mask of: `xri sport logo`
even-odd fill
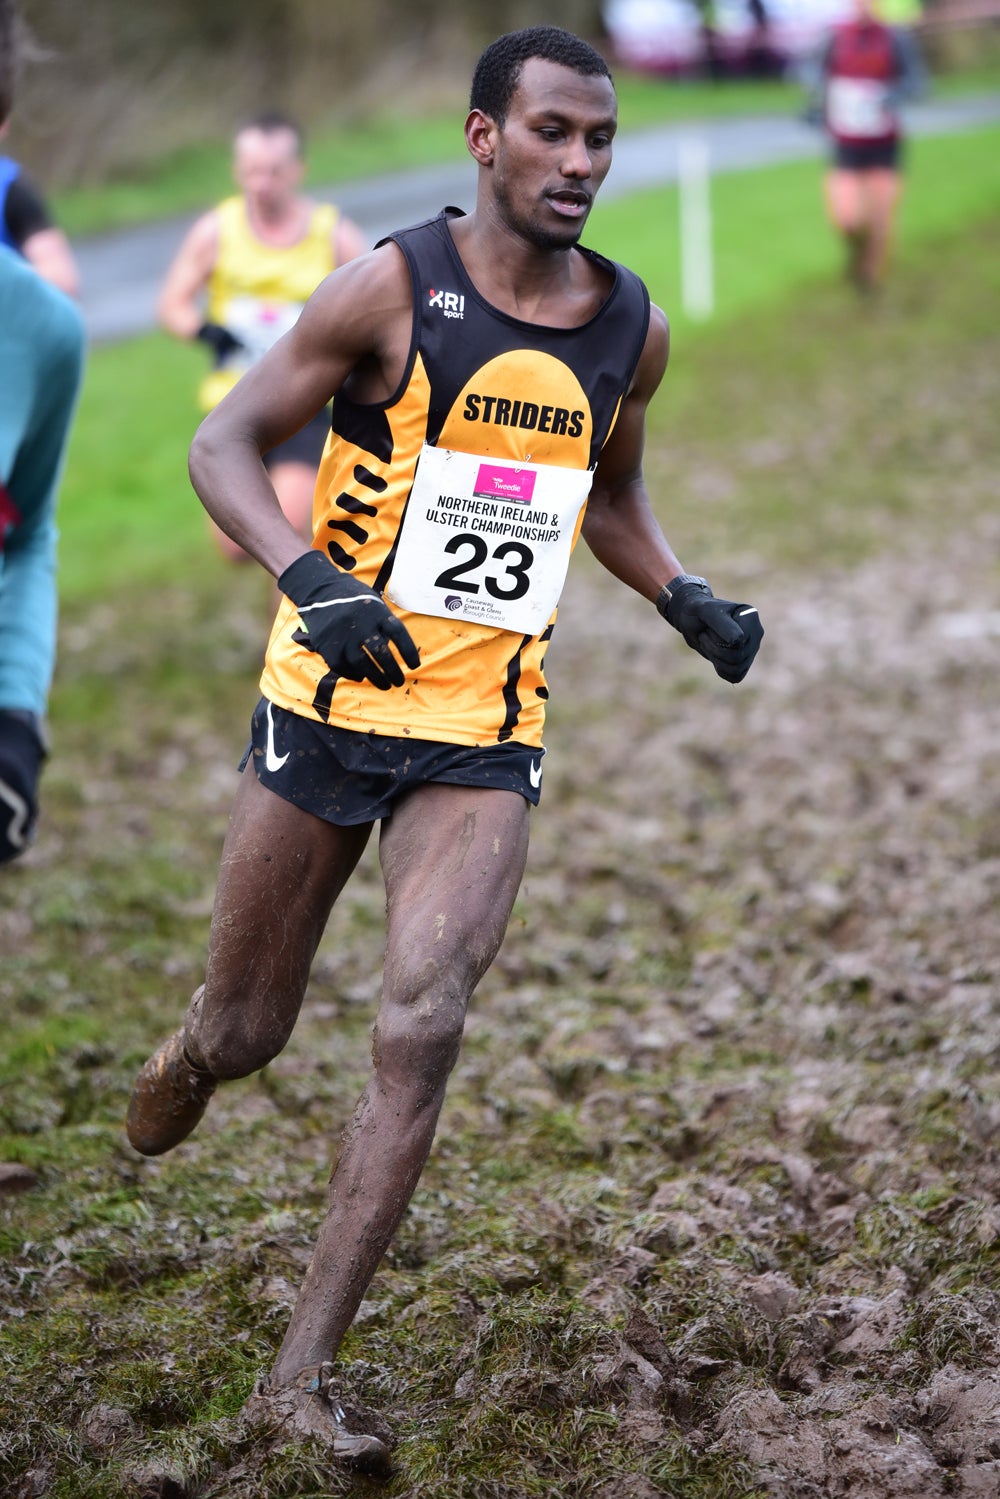
[[[464,295],[429,288],[428,308],[438,307],[447,318],[464,318]]]

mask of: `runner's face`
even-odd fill
[[[303,164],[298,154],[297,140],[293,131],[285,129],[268,131],[250,128],[241,132],[236,138],[234,156],[234,177],[253,209],[264,217],[275,217],[294,202],[302,180]]]
[[[503,128],[494,127],[493,192],[500,215],[508,227],[541,250],[567,249],[579,239],[596,194],[611,165],[612,143],[617,124],[617,103],[613,85],[607,77],[582,75],[564,65],[533,57],[524,64]]]

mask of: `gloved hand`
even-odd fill
[[[403,662],[413,670],[420,664],[419,653],[406,627],[372,588],[337,568],[324,554],[314,549],[299,557],[277,578],[278,587],[295,604],[308,637],[308,646],[322,657],[335,674],[357,681],[368,680],[381,691],[403,684],[404,673],[390,646],[394,645]]]
[[[664,586],[656,602],[656,607],[666,620],[682,634],[687,644],[712,663],[717,674],[726,681],[737,684],[745,677],[758,651],[764,632],[756,607],[715,598],[706,580],[682,574]]]
[[[195,336],[197,340],[206,343],[214,352],[217,362],[221,364],[230,355],[246,347],[243,342],[222,325],[206,321],[200,327]]]
[[[37,790],[40,767],[45,755],[45,749],[33,714],[12,710],[0,710],[0,863],[11,860],[23,852],[33,840],[37,813]]]

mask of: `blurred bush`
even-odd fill
[[[542,22],[561,25],[599,41],[601,32],[598,0],[509,0],[500,22],[488,0],[438,0],[431,6],[414,6],[411,0],[369,0],[359,5],[332,4],[327,0],[172,0],[156,7],[127,0],[21,0],[24,16],[34,37],[33,55],[21,80],[8,149],[38,173],[48,186],[77,186],[141,172],[144,163],[186,146],[228,136],[241,117],[262,108],[289,108],[308,125],[454,100],[462,108],[472,65],[482,46],[503,30]]]

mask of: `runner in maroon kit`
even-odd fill
[[[861,290],[872,290],[881,284],[886,270],[895,214],[901,191],[901,127],[898,104],[921,93],[925,79],[923,65],[911,34],[883,25],[873,13],[873,0],[853,0],[854,16],[836,27],[815,61],[812,80],[821,118],[832,142],[832,161],[825,182],[827,208],[833,225],[846,241],[848,252],[848,276]]]

